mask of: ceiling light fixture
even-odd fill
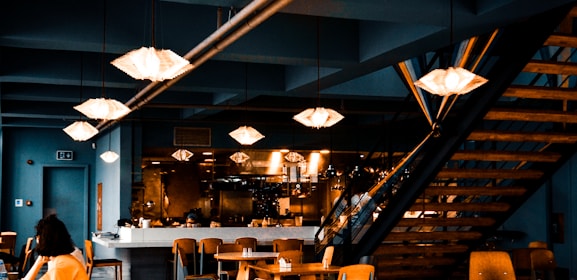
[[[113,120],[120,119],[132,111],[129,108],[119,101],[113,99],[105,98],[105,72],[106,34],[106,1],[104,1],[104,7],[103,32],[102,61],[101,71],[102,79],[102,98],[93,98],[89,99],[83,103],[73,108],[90,118],[104,120]]]
[[[461,67],[449,67],[446,69],[436,69],[422,77],[413,84],[433,94],[445,97],[448,97],[454,95],[464,95],[486,83],[488,80]],[[449,45],[453,45],[453,0],[450,0],[450,36]]]
[[[142,80],[147,79],[156,82],[174,78],[192,69],[193,67],[188,60],[182,57],[170,50],[166,49],[155,49],[155,0],[152,0],[151,18],[152,34],[151,47],[143,47],[130,51],[124,55],[112,61],[111,64],[135,79]]]
[[[329,108],[325,108],[320,106],[320,21],[317,16],[317,93],[318,97],[317,102],[319,106],[315,108],[310,108],[306,109],[293,117],[293,119],[302,124],[308,127],[312,127],[318,129],[322,127],[330,127],[334,125],[344,118],[341,114],[334,110]]]
[[[252,127],[244,125],[229,133],[230,136],[238,142],[243,145],[251,145],[265,137],[259,131]],[[245,119],[248,109],[248,64],[245,64]]]
[[[179,149],[173,153],[172,156],[174,158],[179,161],[189,161],[189,160],[194,154],[188,150],[184,149]]]
[[[229,157],[231,160],[238,164],[242,163],[246,161],[251,158],[245,153],[243,152],[237,152],[235,153]]]
[[[304,157],[300,154],[297,152],[291,151],[285,155],[285,159],[290,162],[294,163],[298,162],[302,162],[304,159]]]
[[[112,163],[116,161],[119,157],[119,155],[113,151],[111,149],[111,137],[112,131],[110,128],[109,133],[109,137],[108,150],[101,154],[100,157],[101,159],[107,163]]]
[[[92,125],[86,121],[78,120],[63,129],[63,131],[76,141],[85,141],[91,138],[98,133],[98,130]],[[82,100],[83,86],[83,58],[81,55],[80,88],[80,100]]]

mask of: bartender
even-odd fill
[[[186,227],[188,228],[193,227],[197,227],[200,226],[196,223],[198,223],[198,217],[196,213],[192,212],[190,212],[186,217]]]

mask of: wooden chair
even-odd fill
[[[340,268],[337,280],[374,280],[375,266],[368,264],[354,264],[352,265],[344,266]]]
[[[288,238],[290,239],[277,239],[273,240],[272,244],[273,248],[273,252],[280,252],[288,250],[298,250],[302,251],[303,250],[304,240],[302,239]]]
[[[257,238],[251,237],[240,237],[235,239],[235,244],[239,244],[242,245],[243,248],[252,248],[253,253],[254,252],[257,250]]]
[[[110,266],[115,268],[115,279],[122,279],[122,261],[117,259],[95,259],[94,254],[92,240],[85,240],[85,250],[86,256],[87,272],[89,279],[91,279],[92,273],[94,267],[106,267]]]
[[[303,257],[303,251],[299,250],[284,250],[286,251],[281,251],[278,256],[275,260],[275,264],[278,264],[280,259],[285,258],[283,259],[287,259],[291,261],[291,263],[302,263]]]
[[[329,265],[331,265],[332,261],[332,259],[334,252],[334,246],[327,246],[324,251],[322,259],[322,263],[326,263]]]
[[[528,243],[528,248],[542,248],[546,249],[548,248],[548,244],[546,242],[537,240],[536,241],[532,241]]]
[[[516,280],[515,273],[509,253],[502,251],[475,251],[470,253],[469,266],[469,280],[510,280]]]
[[[196,240],[192,238],[179,238],[174,240],[173,239],[173,243],[172,250],[173,258],[167,262],[172,265],[172,280],[176,280],[176,276],[175,269],[176,264],[174,262],[174,257],[177,252],[178,247],[183,253],[183,257],[186,257],[188,266],[192,260],[193,274],[197,274],[196,257],[196,253],[197,249]]]
[[[223,274],[228,276],[226,279],[235,279],[238,272],[238,262],[225,262],[221,261],[221,264],[220,275],[217,275],[222,279],[223,279]],[[223,243],[217,247],[217,253],[238,252],[243,252],[243,246],[240,244],[225,244]],[[229,265],[233,263],[234,263],[234,267]]]
[[[216,268],[217,262],[215,261],[213,256],[217,253],[218,247],[219,245],[223,244],[223,240],[219,238],[204,238],[199,241],[198,252],[200,255],[200,274],[206,274],[208,266],[210,266],[212,272],[216,273]]]
[[[0,238],[2,241],[0,244],[0,252],[4,252],[11,255],[15,255],[15,250],[17,235],[17,233],[12,231],[2,231],[4,232],[0,232]]]
[[[535,250],[537,248],[514,248],[511,252],[513,266],[515,271],[516,277],[517,280],[527,280],[531,279],[531,264],[530,255],[531,251]]]
[[[178,247],[178,244],[175,244],[175,249],[174,260],[174,274],[175,280],[219,280],[219,277],[215,274],[198,275],[194,274],[188,274],[189,261],[184,250]]]
[[[33,254],[33,250],[32,246],[34,239],[33,237],[28,237],[20,256],[21,259],[18,271],[19,273],[19,277],[21,278],[25,276],[29,268],[31,261],[32,256]]]
[[[531,279],[534,280],[540,279],[543,280],[555,280],[555,271],[557,266],[553,252],[551,250],[540,248],[534,250],[530,252],[531,266]]]

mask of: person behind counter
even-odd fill
[[[84,263],[79,258],[83,259],[82,255],[74,254],[77,250],[64,223],[55,216],[57,215],[52,214],[39,221],[36,227],[37,235],[36,233],[37,243],[36,250],[39,256],[27,275],[22,279],[27,280],[36,279],[37,275],[43,266],[48,263],[48,268],[44,275],[39,279],[44,280],[63,279],[82,280],[88,280]]]

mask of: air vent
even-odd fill
[[[174,135],[173,142],[174,146],[199,146],[206,147],[211,146],[211,128],[201,128],[179,127],[174,127]]]

